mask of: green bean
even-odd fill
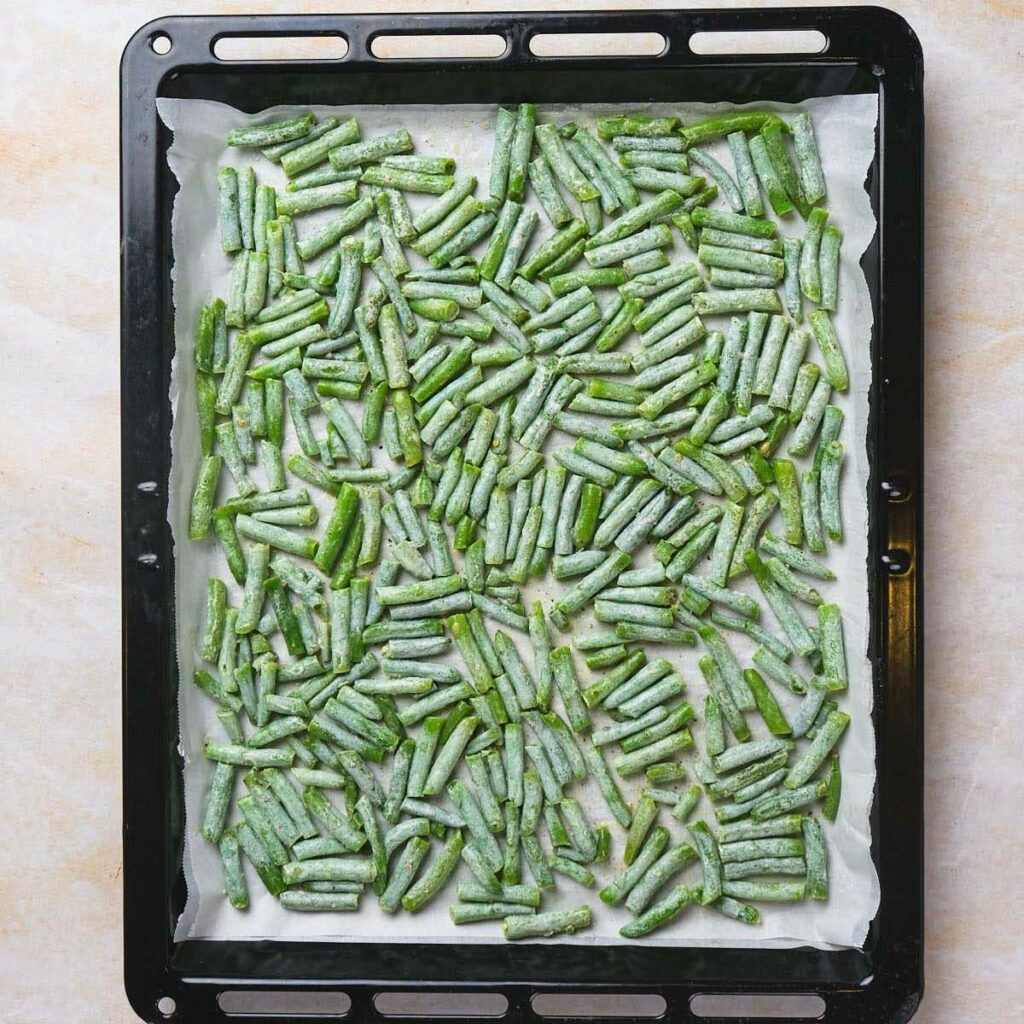
[[[493,834],[476,796],[457,779],[451,781],[447,787],[447,792],[466,822],[467,827],[473,837],[474,852],[479,854],[491,873],[501,870],[504,858],[499,845]],[[473,853],[463,855],[469,863],[473,858]],[[481,790],[478,786],[478,792],[489,793],[489,790]],[[455,736],[462,723],[453,734]],[[489,797],[493,802],[493,794]]]
[[[734,747],[712,759],[712,764],[716,772],[720,774],[755,762],[784,749],[788,746],[785,742],[774,739],[751,741],[738,746]]]
[[[426,173],[399,167],[382,166],[368,166],[363,172],[360,179],[363,183],[406,191],[426,193],[436,195],[442,195],[454,185],[455,179],[450,175]]]
[[[633,116],[602,118],[597,124],[597,133],[602,138],[612,138],[614,142],[622,141],[621,136],[640,135],[647,141],[656,138],[658,142],[679,142],[674,136],[670,139],[665,139],[659,136],[673,135],[679,123],[679,118],[670,117],[660,118]]]
[[[722,723],[722,709],[713,694],[709,693],[705,698],[705,752],[710,758],[722,753],[725,749],[725,729]]]
[[[450,905],[449,912],[453,924],[462,925],[495,920],[505,920],[511,916],[530,915],[534,913],[532,908],[521,904],[495,899],[494,894],[490,894],[488,900],[484,902],[456,903]]]
[[[723,717],[738,740],[742,742],[750,739],[750,733],[741,712],[738,708],[731,692],[725,683],[721,672],[713,658],[708,657],[700,659],[699,666],[705,678],[709,689],[721,711]]]
[[[610,710],[617,709],[620,705],[648,688],[670,672],[671,664],[661,657],[645,667],[646,657],[640,651],[633,651],[626,660],[612,671],[599,678],[584,691],[584,698],[589,707],[601,703]]]
[[[803,455],[807,453],[823,419],[831,395],[832,385],[826,377],[820,377],[816,375],[808,375],[808,379],[814,377],[794,434],[794,439],[787,449],[790,455]],[[796,391],[794,391],[794,403],[796,400]]]
[[[346,182],[357,182],[361,173],[361,168],[348,168],[340,170],[336,170],[328,165],[298,175],[291,179],[286,187],[286,192],[294,192],[300,190]]]
[[[304,260],[315,258],[320,253],[334,245],[374,214],[374,203],[370,197],[363,195],[340,214],[304,240],[299,241],[297,247],[298,255]],[[287,233],[286,235],[286,257],[287,255]]]
[[[217,174],[219,197],[219,215],[221,247],[225,253],[237,252],[243,248],[242,234],[239,216],[239,186],[237,172],[232,167],[221,167]]]
[[[811,527],[808,543],[812,550],[823,551],[825,546],[821,533],[822,526],[831,539],[837,541],[842,539],[842,528],[839,505],[839,477],[841,470],[843,454],[843,445],[835,440],[823,446],[824,457],[820,476],[820,520],[816,505],[811,505],[819,479],[818,472],[805,474],[804,479],[809,485],[808,504],[802,504],[805,518],[810,519]]]
[[[305,135],[287,142],[280,142],[266,147],[261,150],[264,157],[276,164],[280,164],[286,153],[291,153],[307,143],[323,137],[329,132],[338,127],[338,118],[326,118],[322,121],[314,124]]]
[[[534,137],[547,163],[560,182],[578,201],[583,202],[599,198],[599,192],[587,179],[573,161],[554,125],[546,124],[537,126],[534,130]]]
[[[277,210],[279,214],[291,215],[338,205],[346,205],[355,201],[357,197],[356,181],[346,180],[337,183],[327,184],[304,188],[297,192],[286,192],[277,197]]]
[[[826,689],[824,682],[816,678],[811,681],[810,689],[801,704],[792,727],[793,735],[799,737],[805,736],[816,720],[824,704]]]
[[[495,199],[507,198],[518,201],[523,200],[528,165],[533,142],[536,109],[533,104],[521,103],[515,116],[509,112],[505,118],[499,118],[499,124],[496,130],[495,147],[497,152],[499,135],[508,150],[502,162],[507,169],[502,175],[502,194]]]
[[[821,605],[824,599],[818,591],[798,578],[788,566],[780,560],[774,557],[766,560],[765,565],[775,582],[791,595],[797,599],[813,606]]]
[[[675,820],[685,823],[699,802],[703,792],[699,786],[694,785],[687,788],[678,798],[675,802],[670,813]],[[649,777],[652,769],[648,769]]]
[[[764,882],[730,881],[723,884],[723,890],[727,896],[743,899],[778,902],[798,902],[804,898],[806,890],[805,883],[801,882]]]
[[[723,166],[708,153],[700,149],[690,148],[687,153],[689,160],[705,170],[716,183],[731,209],[738,214],[747,209],[745,200],[750,191],[743,194],[724,166]],[[741,133],[737,133],[743,144],[741,153],[749,158],[749,153],[745,144],[745,136]],[[735,159],[736,149],[733,145],[733,134],[729,135],[729,143]],[[751,216],[760,215],[748,211]],[[738,166],[736,175],[740,177]],[[746,187],[749,191],[749,179]]]
[[[552,912],[537,914],[525,914],[519,913],[505,917],[502,927],[503,934],[506,939],[512,941],[523,939],[549,937],[560,934],[571,934],[590,927],[592,922],[591,908],[585,904],[573,910]]]
[[[306,133],[301,144],[285,152],[284,147],[273,155],[279,157],[286,174],[291,178],[307,168],[327,160],[330,152],[336,148],[346,145],[359,137],[359,128],[353,118],[338,124],[332,118]],[[322,127],[334,121],[334,127],[325,132]],[[286,141],[297,141],[297,139],[290,139]]]
[[[644,871],[639,874],[625,897],[625,905],[633,914],[640,914],[649,904],[661,886],[693,860],[697,858],[697,853],[690,845],[682,843],[673,847],[652,862],[644,865]],[[641,863],[644,859],[642,853],[631,867]],[[657,833],[657,830],[652,835],[652,840]]]
[[[231,904],[235,909],[246,910],[249,905],[249,899],[246,881],[240,858],[240,848],[236,834],[232,832],[223,835],[219,842],[219,852],[221,857],[226,893]]]
[[[570,781],[571,774],[568,762],[556,737],[550,736],[535,715],[531,721],[534,731],[543,742],[539,744],[525,744],[525,751],[540,778],[545,798],[549,803],[556,803],[562,799],[562,787]]]
[[[781,122],[776,122],[765,125],[761,130],[761,136],[764,141],[768,157],[778,179],[784,188],[786,195],[805,217],[809,214],[809,205],[804,195],[798,175],[790,159],[783,140]]]
[[[668,735],[644,747],[622,755],[612,765],[620,776],[625,777],[642,771],[649,765],[660,761],[674,753],[692,745],[693,741],[688,730],[683,729]]]
[[[633,256],[670,244],[671,236],[668,228],[662,224],[656,224],[619,240],[609,242],[599,246],[586,248],[584,255],[590,265],[595,268],[603,268],[613,264],[622,262],[625,258]]]
[[[735,815],[742,816],[749,814],[755,822],[762,822],[808,805],[820,798],[824,788],[825,783],[812,783],[795,790],[782,793],[772,790],[747,802],[731,805],[735,810]],[[716,808],[716,814],[720,822],[726,822],[730,818],[726,813],[730,808]]]
[[[463,846],[462,831],[454,830],[446,840],[443,846],[428,868],[402,898],[401,903],[403,908],[413,913],[423,908],[439,892],[458,865]]]
[[[219,843],[225,828],[235,781],[235,769],[233,765],[219,761],[215,766],[208,793],[206,810],[204,814],[201,833],[208,842]]]
[[[592,872],[583,865],[556,854],[549,861],[552,870],[571,878],[579,884],[590,887],[596,884],[596,880]]]
[[[710,117],[678,129],[679,134],[682,138],[684,146],[689,147],[737,132],[758,131],[767,124],[783,124],[776,113],[757,111],[738,111]]]
[[[809,655],[817,646],[800,619],[787,594],[774,580],[752,547],[745,552],[744,559],[773,611],[796,650],[803,656]]]
[[[546,291],[523,278],[516,275],[507,286],[511,294],[537,312],[543,311],[550,304],[551,300]],[[517,229],[523,222],[528,220],[527,213],[533,211],[524,211],[517,221]],[[515,237],[515,231],[505,251],[507,257]],[[497,274],[495,286],[507,287],[497,281]],[[501,264],[505,266],[505,256]],[[536,215],[531,219],[535,223]],[[489,296],[494,301],[493,295]],[[518,254],[515,261],[518,262]]]
[[[509,183],[512,144],[517,122],[516,115],[505,107],[499,107],[496,116],[493,151],[489,182],[489,195],[499,202],[505,199]]]
[[[749,710],[755,706],[753,696],[743,678],[739,665],[723,637],[712,627],[707,626],[699,630],[702,641],[715,661],[737,708],[741,710]]]
[[[315,881],[347,881],[367,884],[374,880],[376,873],[374,861],[364,857],[353,857],[323,857],[311,860],[291,862],[282,867],[282,876],[287,884],[292,885]]]
[[[800,289],[807,298],[816,303],[821,301],[820,252],[821,239],[828,217],[828,211],[820,207],[816,207],[810,211],[800,253],[799,274]]]
[[[232,129],[226,138],[227,145],[237,147],[250,147],[257,148],[272,147],[302,139],[309,134],[315,120],[315,114],[306,113],[290,119],[259,125],[251,125]]]
[[[820,824],[811,817],[802,819],[803,845],[805,849],[807,895],[814,899],[824,900],[828,898],[827,857],[826,849]]]
[[[395,913],[406,895],[412,887],[414,878],[430,847],[429,841],[415,835],[407,843],[394,868],[391,870],[387,886],[378,899],[381,909],[388,913]]]
[[[277,218],[277,222],[281,229],[285,272],[302,273],[303,269],[303,262],[298,250],[298,240],[292,217],[283,214]]]
[[[770,288],[778,282],[775,274],[762,272],[755,272],[711,266],[709,273],[708,280],[715,287],[725,289],[763,289]]]
[[[702,867],[702,891],[699,902],[703,905],[713,904],[722,894],[722,863],[717,846],[705,822],[698,821],[686,827],[693,838]]]
[[[705,179],[645,165],[627,167],[625,175],[636,187],[646,191],[660,191],[670,188],[681,196],[691,196],[705,184]]]
[[[674,806],[678,802],[679,795],[674,789],[647,787],[642,791],[642,795],[646,796],[657,803],[670,806]],[[673,762],[667,762],[675,768],[680,767]],[[674,779],[664,781],[675,781]]]
[[[767,135],[756,135],[749,141],[749,153],[757,178],[767,195],[773,212],[781,217],[793,209],[793,204],[780,177],[776,164],[772,157],[771,147]]]
[[[573,134],[573,140],[593,163],[624,206],[630,208],[637,206],[639,199],[636,189],[620,168],[608,155],[596,138],[586,129],[581,127]]]
[[[821,309],[832,311],[836,309],[838,293],[840,250],[843,232],[836,226],[830,225],[824,229],[819,250],[819,274],[821,286]]]
[[[424,784],[423,795],[428,796],[436,795],[443,788],[470,740],[479,720],[474,716],[469,716],[460,722],[438,752]]]
[[[620,935],[626,938],[640,938],[673,920],[688,904],[694,902],[695,888],[685,885],[677,885],[661,900],[620,929]]]
[[[810,116],[802,111],[793,118],[791,128],[799,165],[800,180],[807,204],[813,204],[824,198],[826,193],[825,179],[822,171]]]
[[[624,864],[629,865],[634,862],[645,842],[649,831],[656,821],[658,810],[658,803],[648,795],[643,794],[638,802],[628,831],[623,859]]]
[[[258,836],[248,823],[234,827],[234,835],[240,847],[252,864],[264,885],[272,895],[282,894],[285,886],[281,873],[280,866],[264,844],[262,836]]]
[[[622,261],[621,271],[625,280],[629,281],[638,276],[650,273],[668,267],[670,262],[668,257],[662,249],[655,249],[629,257]]]
[[[623,622],[650,625],[669,628],[673,620],[671,610],[667,608],[659,608],[634,602],[624,602],[608,600],[598,597],[594,602],[594,615],[597,621],[615,623]]]
[[[728,143],[733,160],[744,211],[750,217],[763,216],[764,208],[761,198],[759,185],[746,136],[741,130],[728,134]]]
[[[723,878],[728,881],[744,879],[754,876],[763,875],[793,875],[804,876],[806,869],[803,857],[769,858],[726,864],[723,870]]]
[[[837,334],[827,311],[820,309],[809,313],[808,318],[824,362],[827,379],[836,391],[846,391],[849,386],[849,375]]]
[[[786,736],[791,733],[791,728],[778,704],[760,674],[752,669],[746,669],[743,674],[748,686],[753,694],[757,708],[769,730],[773,735]]]
[[[816,735],[810,746],[791,768],[784,783],[787,790],[795,790],[803,786],[818,769],[842,735],[850,721],[850,715],[837,711],[829,715],[824,726]]]
[[[463,227],[457,231],[446,241],[430,254],[429,261],[434,267],[440,267],[454,259],[490,232],[496,221],[495,217],[492,213],[485,211],[479,213]]]
[[[411,840],[414,836],[425,837],[430,835],[430,822],[425,818],[409,818],[396,824],[393,828],[389,828],[384,838],[384,852],[385,860],[390,859],[391,855],[403,844]]]
[[[429,257],[453,238],[475,218],[483,209],[479,202],[470,195],[466,195],[461,201],[448,212],[430,229],[422,231],[416,241],[412,243],[412,248],[422,256]]]
[[[733,795],[738,800],[752,799],[771,790],[775,781],[780,781],[780,769],[784,772],[790,749],[793,745],[786,742],[782,749],[776,751],[763,760],[747,766],[727,777],[706,782],[708,795],[715,800],[720,800]]]
[[[529,164],[529,179],[549,221],[556,228],[562,227],[573,219],[573,214],[561,195],[547,159],[542,155]]]
[[[591,862],[596,858],[597,850],[597,840],[577,800],[573,798],[566,798],[561,801],[560,806],[565,822],[568,833],[568,839],[572,845],[581,855],[586,862]],[[556,847],[567,844],[556,841]]]

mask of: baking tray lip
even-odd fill
[[[337,954],[337,944],[201,941],[172,944],[173,920],[184,892],[180,868],[180,789],[172,644],[173,545],[166,519],[166,483],[170,461],[167,366],[173,339],[164,255],[170,232],[161,215],[160,168],[165,140],[154,101],[173,77],[203,71],[216,75],[322,69],[325,62],[225,65],[212,56],[212,41],[217,35],[340,32],[350,41],[347,57],[326,63],[346,71],[519,71],[525,66],[555,71],[736,67],[769,68],[790,65],[822,72],[831,65],[867,63],[879,78],[879,293],[876,298],[875,470],[869,495],[880,572],[876,680],[877,775],[875,853],[883,893],[872,950],[874,978],[851,991],[836,969],[811,970],[853,951],[607,947],[438,945],[436,960],[450,954],[477,986],[509,994],[519,1019],[533,1019],[525,993],[543,988],[665,992],[674,1018],[694,991],[819,991],[827,997],[827,1020],[907,1020],[920,999],[923,922],[922,766],[922,431],[921,427],[923,126],[921,49],[909,24],[883,7],[757,10],[649,11],[403,16],[241,16],[155,19],[136,31],[121,61],[122,405],[122,559],[125,986],[134,1009],[144,1019],[157,1019],[156,997],[171,994],[188,1020],[223,1019],[214,999],[221,987],[256,985],[285,951],[289,962],[314,967],[317,955]],[[684,42],[694,30],[820,27],[833,47],[822,56],[727,59],[694,56]],[[509,40],[503,57],[470,61],[380,60],[368,52],[375,34],[497,32]],[[535,58],[527,42],[535,32],[591,32],[659,30],[669,42],[666,54],[645,58]],[[372,957],[388,946],[369,946],[362,957],[347,945],[356,978],[280,971],[271,984],[340,987],[351,993],[360,1019],[376,1019],[371,993],[390,987],[452,988],[458,979],[377,972]],[[601,986],[571,980],[560,950],[593,952],[604,947],[624,962],[663,963],[670,976],[686,971],[697,980],[637,982],[615,969]],[[759,984],[753,966],[743,978],[742,961],[772,962],[771,979],[790,970],[792,981]],[[157,31],[173,37],[172,53],[158,60],[148,46]]]

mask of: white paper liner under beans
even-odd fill
[[[211,100],[159,99],[157,111],[174,136],[167,161],[180,186],[173,208],[172,237],[176,353],[169,396],[174,412],[168,516],[175,542],[175,610],[185,807],[184,869],[188,896],[174,939],[266,939],[404,942],[502,942],[500,921],[455,927],[447,914],[459,879],[471,877],[461,864],[440,894],[419,913],[384,914],[368,889],[357,912],[305,914],[286,910],[267,892],[246,862],[251,908],[240,912],[227,903],[218,849],[198,835],[212,764],[202,755],[205,737],[223,738],[214,703],[192,685],[204,615],[207,578],[215,574],[227,583],[231,605],[241,598],[215,539],[193,544],[186,539],[191,495],[200,455],[194,400],[193,330],[202,305],[227,293],[232,260],[223,254],[219,240],[216,167],[254,164],[259,182],[284,188],[284,171],[254,150],[231,150],[224,141],[232,126],[283,119],[311,109],[318,117],[357,118],[363,139],[404,127],[412,133],[417,153],[455,157],[458,176],[476,175],[478,197],[486,196],[496,112],[495,105],[279,106],[250,115]],[[838,580],[818,587],[843,613],[850,682],[839,703],[853,718],[842,741],[843,794],[837,822],[824,824],[829,860],[830,899],[792,904],[760,904],[762,924],[748,926],[706,908],[690,906],[668,925],[638,942],[661,946],[857,947],[862,944],[879,902],[878,876],[870,856],[870,811],[875,778],[871,667],[867,656],[868,628],[867,504],[871,302],[859,261],[877,229],[864,184],[874,153],[878,106],[875,94],[814,98],[797,106],[763,101],[751,106],[791,114],[802,108],[811,113],[828,189],[829,220],[843,229],[838,308],[833,318],[849,368],[850,390],[831,398],[846,414],[842,435],[847,452],[841,487],[844,538],[826,557]],[[559,875],[556,890],[544,890],[542,912],[590,903],[594,920],[590,930],[546,941],[611,944],[631,942],[617,933],[632,917],[624,907],[603,905],[596,892],[621,869],[625,833],[612,819],[595,783],[589,778],[565,790],[579,799],[591,822],[611,822],[614,844],[609,862],[591,865],[599,885],[591,890]],[[678,116],[685,123],[738,107],[731,104],[658,104],[638,105],[538,105],[538,121],[574,121],[593,129],[599,117],[623,113]],[[684,764],[703,748],[701,710],[706,689],[696,661],[705,651],[697,647],[648,647],[648,656],[668,658],[688,683],[686,698],[698,713],[692,727],[697,747],[682,754]],[[523,587],[524,604],[541,599],[547,608],[574,580],[557,581],[549,574]],[[756,645],[730,631],[726,639],[745,666]],[[299,217],[300,238],[337,211],[323,210]],[[778,221],[781,237],[803,235],[803,220],[794,213]],[[633,803],[646,780],[643,774],[619,781],[625,798]],[[799,699],[774,684],[772,689],[791,722]],[[308,488],[325,524],[334,500],[313,486]],[[572,636],[599,628],[588,611],[572,619]],[[689,836],[663,809],[658,818],[678,843]],[[530,189],[525,201],[542,216],[533,244],[551,230]],[[695,257],[676,234],[670,258],[687,262]],[[727,168],[732,166],[724,139],[707,147]],[[747,574],[729,586],[761,598]],[[634,558],[633,568],[651,563],[651,544],[645,544]],[[414,214],[436,197],[406,194]],[[690,819],[715,820],[705,798]],[[693,863],[677,880],[699,882],[700,866]],[[546,452],[574,440],[553,431]],[[373,447],[374,465],[390,465],[386,450]],[[728,317],[707,317],[708,329],[725,329]],[[768,735],[757,715],[750,716],[754,737]],[[284,454],[299,450],[288,425]],[[510,631],[532,666],[527,639]],[[767,610],[762,622],[775,633],[782,632]],[[575,655],[582,684],[592,675]],[[553,645],[571,642],[551,627]],[[597,710],[594,723],[607,725],[607,716]],[[820,361],[813,343],[806,358]],[[258,486],[263,482],[258,466],[252,473]],[[638,345],[635,334],[621,348]],[[424,263],[408,249],[409,262]]]

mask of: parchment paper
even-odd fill
[[[218,851],[198,835],[210,766],[201,753],[205,736],[221,736],[215,705],[192,686],[208,576],[219,575],[228,585],[232,604],[241,597],[213,537],[200,544],[187,542],[189,503],[199,457],[194,398],[193,330],[200,307],[216,295],[226,296],[231,262],[219,249],[215,167],[253,161],[259,181],[284,187],[284,172],[254,151],[230,152],[223,143],[231,126],[313,110],[320,116],[357,117],[364,139],[405,125],[413,134],[418,153],[455,156],[459,175],[476,174],[479,195],[486,194],[495,108],[489,105],[425,106],[277,107],[249,116],[223,104],[201,100],[159,99],[159,115],[175,135],[167,160],[181,187],[175,201],[172,230],[176,352],[170,394],[174,415],[168,516],[175,540],[177,647],[186,813],[184,861],[188,898],[175,937],[411,942],[501,942],[499,922],[454,928],[447,913],[455,882],[420,914],[384,915],[368,891],[357,914],[305,914],[286,911],[265,890],[248,865],[251,906],[245,914],[232,909],[223,894]],[[841,488],[845,541],[827,554],[839,581],[821,585],[825,597],[843,608],[850,684],[841,704],[854,717],[842,743],[843,795],[838,821],[825,824],[831,891],[828,903],[761,904],[763,924],[749,927],[711,911],[690,907],[670,926],[643,940],[649,944],[677,945],[857,947],[862,944],[879,902],[878,878],[870,855],[869,815],[875,774],[871,674],[868,658],[867,509],[868,456],[866,449],[872,312],[859,259],[875,233],[875,222],[863,184],[875,147],[877,99],[875,95],[814,98],[800,105],[811,112],[826,175],[830,220],[843,228],[839,310],[834,319],[850,370],[851,390],[831,399],[844,410],[847,457]],[[604,906],[593,891],[559,876],[557,890],[544,892],[544,910],[591,903],[595,924],[589,932],[553,941],[622,943],[617,930],[630,918],[625,908]],[[700,648],[655,651],[673,662],[688,682],[688,699],[699,710],[706,689],[696,663],[704,651]],[[622,112],[619,108],[589,105],[539,107],[540,119],[574,120],[592,127],[599,116]],[[636,106],[635,112],[678,115],[686,121],[731,108],[729,104],[681,104]],[[594,783],[573,787],[592,822],[610,818]],[[600,887],[620,868],[624,836],[615,824],[612,861],[593,866]],[[564,587],[551,578],[524,588],[524,602],[540,598],[548,605]],[[736,633],[725,634],[735,653],[747,664],[754,646]],[[306,234],[335,210],[299,217],[299,234]],[[803,222],[793,213],[780,224],[780,235],[802,235]],[[773,687],[791,720],[799,699]],[[682,827],[663,812],[659,817],[677,840],[686,837]],[[325,517],[333,500],[310,487],[309,492]],[[643,775],[621,786],[631,800],[644,782]],[[573,626],[582,633],[597,627],[590,616],[579,616]],[[727,146],[721,141],[711,151],[731,169]],[[673,260],[695,258],[677,237]],[[792,105],[760,102],[756,106],[792,112]],[[409,197],[414,212],[434,197]],[[723,328],[728,318],[709,317],[708,329]],[[546,451],[568,440],[552,431]],[[646,545],[633,565],[649,564],[650,548]],[[693,726],[698,750],[703,750],[701,721]],[[760,596],[747,577],[736,588]],[[705,801],[693,816],[714,819]],[[769,610],[762,623],[782,634]],[[374,449],[374,464],[387,464],[386,452]],[[285,450],[297,449],[289,423]],[[813,342],[806,358],[821,361]],[[534,240],[547,232],[544,218]],[[581,679],[589,673],[577,657]]]

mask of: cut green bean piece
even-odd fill
[[[672,847],[653,862],[640,876],[625,899],[626,908],[636,915],[643,912],[660,888],[672,877],[682,870],[699,855],[693,847],[684,842]],[[635,867],[642,859],[638,858],[631,867]]]
[[[590,927],[592,922],[591,908],[585,904],[573,910],[548,912],[540,914],[518,914],[505,918],[502,927],[503,934],[506,939],[512,941],[523,939],[551,937],[561,934],[571,934]]]
[[[849,386],[849,374],[835,328],[827,311],[820,309],[809,312],[808,317],[825,365],[825,372],[829,382],[836,391],[846,391]]]
[[[620,935],[626,938],[640,938],[672,921],[688,904],[694,902],[695,894],[700,889],[684,884],[676,886],[662,899],[620,929]]]

